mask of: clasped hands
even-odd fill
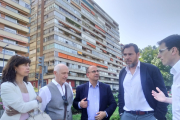
[[[106,117],[106,112],[104,111],[100,111],[96,113],[97,115],[96,117],[95,115],[95,120],[101,120]],[[81,100],[80,103],[80,107],[83,108],[87,108],[88,104],[87,98],[85,98]]]

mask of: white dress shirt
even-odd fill
[[[173,74],[173,84],[171,90],[172,88],[172,108],[173,120],[179,120],[180,118],[180,60],[171,68],[170,73]]]
[[[39,94],[39,95],[42,99],[42,101],[41,110],[44,111],[46,107],[46,105],[50,102],[51,98],[51,94],[49,88],[46,86],[45,86],[41,88]],[[65,94],[65,85],[63,84],[61,88],[61,85],[58,83],[53,79],[52,82],[53,83],[56,85],[60,92],[62,96]],[[70,87],[73,95],[72,87],[68,84]]]
[[[126,75],[123,83],[124,91],[124,95],[125,105],[123,109],[127,111],[138,111],[136,110],[145,111],[153,111],[153,110],[149,105],[145,97],[142,89],[140,73],[140,61],[138,61],[138,64],[135,71],[133,75],[131,73],[128,67],[126,67],[127,74]]]

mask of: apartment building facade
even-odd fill
[[[30,21],[29,19],[30,11],[30,0],[0,0],[0,73],[2,73],[2,69],[5,64],[6,64],[8,59],[12,56],[16,54],[21,55],[28,56],[28,51],[29,33],[29,29],[28,25]],[[0,76],[1,78],[1,74]]]
[[[92,0],[32,0],[31,7],[30,33],[29,50],[29,57],[31,60],[31,69],[29,79],[36,88],[38,83],[35,77],[35,73],[41,72],[41,69],[38,65],[38,56],[44,56],[44,63],[48,68],[48,73],[44,74],[44,83],[47,84],[54,78],[53,71],[54,66],[60,63],[65,64],[69,67],[69,76],[67,82],[74,88],[83,83],[88,81],[85,71],[88,66],[93,65],[97,66],[100,71],[100,81],[106,83],[110,85],[112,89],[117,90],[118,88],[118,79],[120,70],[123,68],[123,61],[121,52],[120,37],[118,30],[119,30],[119,25],[105,12]]]

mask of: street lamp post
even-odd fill
[[[4,67],[4,60],[5,48],[10,45],[8,44],[2,48],[4,49],[3,56],[3,69]]]

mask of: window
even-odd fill
[[[5,19],[9,21],[17,24],[17,20],[11,17],[7,16],[5,16]]]
[[[19,3],[19,0],[13,0],[14,2]]]
[[[8,6],[6,6],[7,9],[13,12],[18,13],[18,10],[12,8]]]
[[[20,5],[28,9],[30,9],[30,5],[21,0],[17,0],[16,1],[18,1],[19,5]],[[15,1],[15,0],[12,0],[14,1]]]
[[[49,6],[45,8],[45,12],[46,11],[50,10],[57,6],[55,3],[51,5],[49,5]]]
[[[56,60],[54,63],[54,65],[58,65],[60,62]]]
[[[66,65],[66,62],[61,61],[61,65],[62,64]]]
[[[8,43],[13,44],[15,45],[16,43],[17,42],[6,38],[4,38],[3,41]]]
[[[87,45],[86,41],[82,40],[82,44]],[[97,47],[96,46],[96,48],[97,48]]]
[[[25,3],[25,7],[28,9],[30,9],[30,5],[29,5]]]
[[[0,61],[0,66],[3,66],[3,61]],[[7,61],[4,61],[4,67],[7,63]]]
[[[17,32],[17,31],[13,29],[8,27],[4,27],[4,30],[11,33],[16,34]]]
[[[54,15],[65,21],[65,19],[66,17],[56,11],[54,11]]]
[[[75,81],[76,87],[80,85],[79,81]]]
[[[11,55],[15,55],[15,51],[7,50],[2,49],[2,53],[3,53]]]

